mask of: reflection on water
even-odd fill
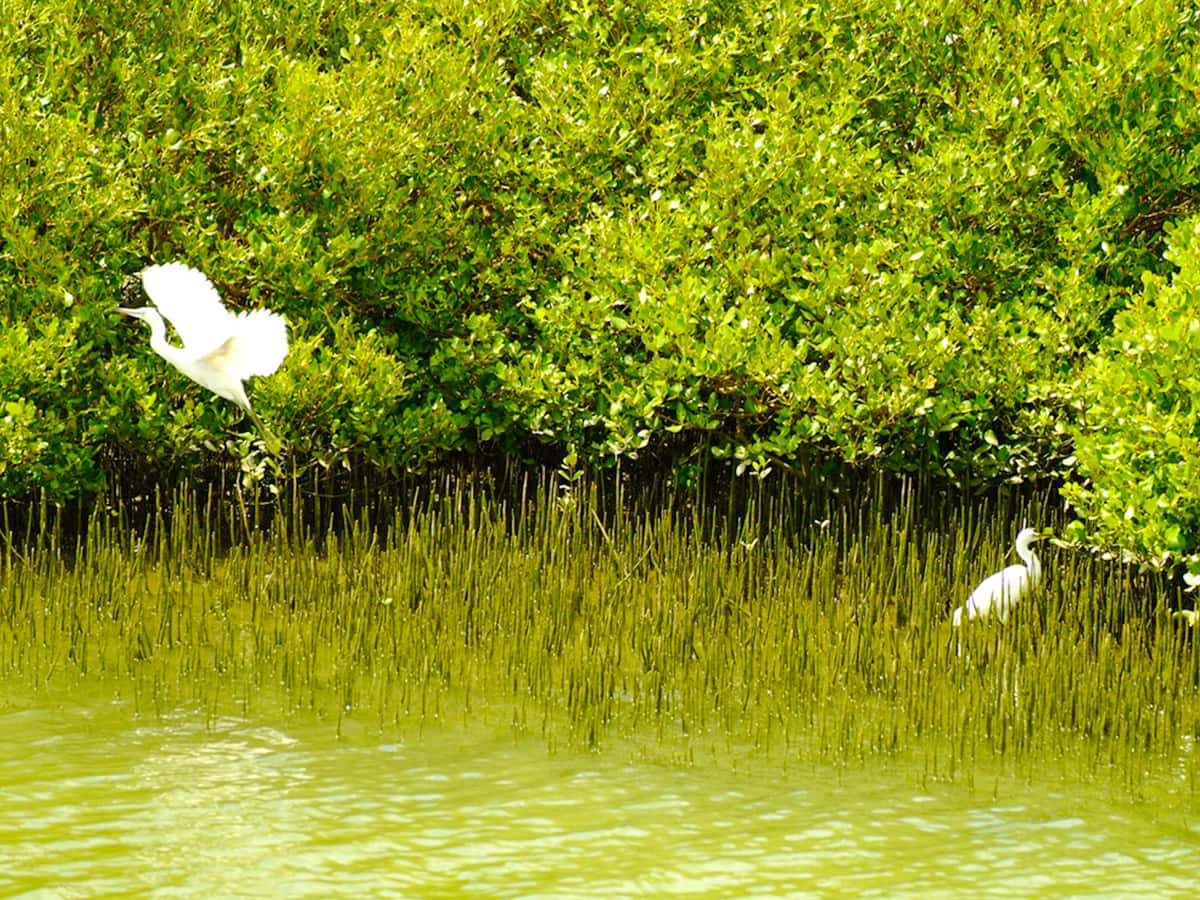
[[[1195,895],[1197,829],[1182,812],[1116,799],[1100,789],[1048,777],[1045,784],[1007,786],[997,801],[953,784],[918,785],[908,772],[860,770],[749,773],[702,765],[678,767],[630,761],[630,753],[548,754],[542,742],[498,731],[449,727],[400,742],[362,736],[339,740],[328,724],[219,719],[184,712],[165,720],[137,720],[121,702],[81,700],[29,708],[0,707],[0,896],[444,897],[802,896],[1030,896],[1039,891],[1154,897]]]

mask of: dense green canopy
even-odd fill
[[[397,469],[433,464],[461,450],[534,454],[573,468],[638,456],[684,477],[716,456],[751,474],[818,457],[975,480],[1066,476],[1082,517],[1076,537],[1154,557],[1200,551],[1198,266],[1200,175],[1200,19],[1192,3],[1110,0],[1086,4],[882,2],[546,2],[542,0],[348,2],[9,0],[0,30],[0,496],[43,489],[59,499],[98,490],[121,463],[162,476],[234,462],[253,472],[260,452],[230,406],[191,386],[147,350],[144,334],[111,314],[127,277],[147,263],[179,259],[205,270],[235,307],[269,306],[289,316],[295,348],[279,374],[250,385],[255,405],[285,440],[291,464]]]

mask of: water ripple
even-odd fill
[[[0,712],[0,895],[35,897],[134,895],[161,897],[591,897],[868,896],[977,897],[1027,895],[1043,891],[1130,896],[1193,896],[1196,830],[1142,806],[1079,790],[1015,789],[1003,804],[979,799],[958,786],[914,791],[902,774],[843,773],[840,779],[763,776],[642,764],[603,755],[548,755],[540,743],[446,731],[411,742],[340,741],[323,729],[183,715],[150,724],[134,721],[121,709],[63,715],[61,710]]]

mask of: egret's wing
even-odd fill
[[[969,597],[966,604],[968,610],[973,609],[978,616],[987,617],[995,610],[1003,621],[1007,616],[1009,608],[1016,604],[1027,590],[1029,582],[1028,573],[1024,565],[1012,565],[984,579],[975,589]]]
[[[1011,601],[1017,600],[1027,592],[1030,586],[1029,572],[1026,566],[1017,564],[1008,567],[1000,573],[1003,577],[1002,588],[1004,596]]]
[[[279,315],[266,309],[230,316],[229,336],[215,349],[204,356],[201,361],[240,380],[257,375],[269,375],[276,371],[287,353],[288,349],[285,320]]]
[[[162,315],[172,324],[186,349],[198,354],[208,353],[223,344],[232,334],[233,316],[224,306],[217,291],[204,273],[177,262],[147,267],[140,274],[145,291]]]
[[[993,601],[1001,594],[1003,582],[1003,572],[998,572],[989,576],[979,583],[968,597],[965,606],[972,618],[976,616],[985,616],[989,615]]]

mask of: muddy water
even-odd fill
[[[1041,892],[1110,896],[1194,896],[1200,828],[1184,785],[1164,785],[1156,796],[1131,796],[1061,765],[1021,779],[936,781],[900,764],[831,768],[674,761],[633,740],[600,752],[550,751],[543,739],[468,720],[398,736],[297,715],[213,715],[185,708],[148,718],[110,688],[67,696],[25,695],[8,684],[0,694],[0,897],[458,897],[1029,896]]]

